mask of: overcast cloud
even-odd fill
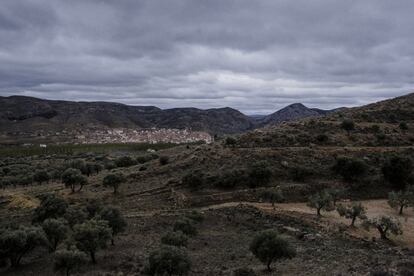
[[[135,105],[154,105],[163,108],[190,106],[205,108],[230,106],[249,114],[270,113],[292,102],[300,102],[313,107],[328,108],[359,105],[408,93],[414,91],[414,0],[351,0],[347,1],[323,0],[207,0],[95,0],[2,0],[0,4],[0,95],[25,95],[51,99],[115,101]]]

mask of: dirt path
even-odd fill
[[[162,216],[175,215],[193,210],[204,211],[211,209],[220,209],[245,205],[252,206],[269,213],[293,216],[315,223],[322,227],[340,229],[350,235],[358,238],[371,239],[374,237],[379,238],[376,230],[367,231],[362,229],[360,220],[356,222],[356,227],[353,228],[349,227],[350,221],[339,216],[336,211],[330,212],[324,212],[322,218],[318,219],[315,214],[315,210],[311,209],[304,203],[286,203],[276,204],[274,209],[269,203],[249,202],[228,202],[224,203],[195,208],[168,210],[159,210],[144,212],[130,213],[125,216],[131,218],[162,215]],[[391,239],[399,246],[403,247],[414,248],[414,212],[412,208],[406,209],[404,215],[399,216],[397,210],[393,209],[388,205],[386,200],[368,200],[360,202],[367,208],[367,217],[372,218],[383,215],[394,217],[399,220],[403,228],[403,235],[399,236],[391,236]],[[347,202],[343,202],[345,205]]]

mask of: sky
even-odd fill
[[[356,106],[414,92],[414,1],[410,0],[323,0],[103,0],[0,0],[0,96],[21,95],[52,99],[83,101],[114,101],[132,105],[154,105],[162,108],[185,107],[211,108],[229,106],[248,114],[267,114],[297,101],[309,106],[327,109],[343,106]]]

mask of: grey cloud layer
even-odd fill
[[[273,1],[263,0],[211,0],[207,1],[181,0],[129,0],[109,1],[73,0],[69,1],[35,0],[3,0],[0,7],[0,95],[27,95],[54,99],[119,101],[127,104],[156,105],[161,107],[194,106],[202,108],[232,106],[248,113],[267,113],[293,102],[299,102],[323,108],[358,105],[411,92],[414,86],[414,38],[412,34],[414,2],[410,0],[391,1],[387,0],[338,1],[320,0]]]

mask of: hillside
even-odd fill
[[[180,129],[187,128],[206,131],[212,134],[237,133],[250,129],[254,126],[248,117],[236,110],[228,108],[202,110],[194,108],[179,108],[163,110],[149,106],[130,106],[116,103],[98,102],[78,102],[45,100],[28,97],[14,96],[10,97],[0,97],[0,132],[33,132],[41,130],[50,131],[61,131],[65,129],[79,129],[90,128],[94,129],[119,128],[176,128]]]
[[[414,142],[414,93],[404,96],[359,107],[346,109],[342,109],[322,117],[308,118],[290,122],[286,122],[256,130],[240,136],[240,147],[272,147],[295,146],[310,146],[314,145],[327,146],[411,146]],[[354,129],[348,134],[345,130],[341,128],[341,123],[345,120],[350,120],[354,122]]]
[[[19,96],[0,97],[0,142],[9,143],[18,139],[21,143],[46,142],[67,142],[74,141],[74,136],[96,136],[93,131],[104,131],[109,129],[122,128],[127,130],[158,128],[171,129],[188,129],[206,132],[212,135],[235,134],[244,132],[267,125],[274,125],[279,123],[307,117],[321,116],[331,112],[317,109],[308,108],[301,104],[294,104],[280,110],[268,116],[258,117],[250,117],[232,108],[222,108],[202,110],[195,108],[176,108],[163,110],[152,106],[130,106],[118,103],[102,102],[80,102],[45,100],[36,98]],[[60,134],[66,132],[65,137]]]

